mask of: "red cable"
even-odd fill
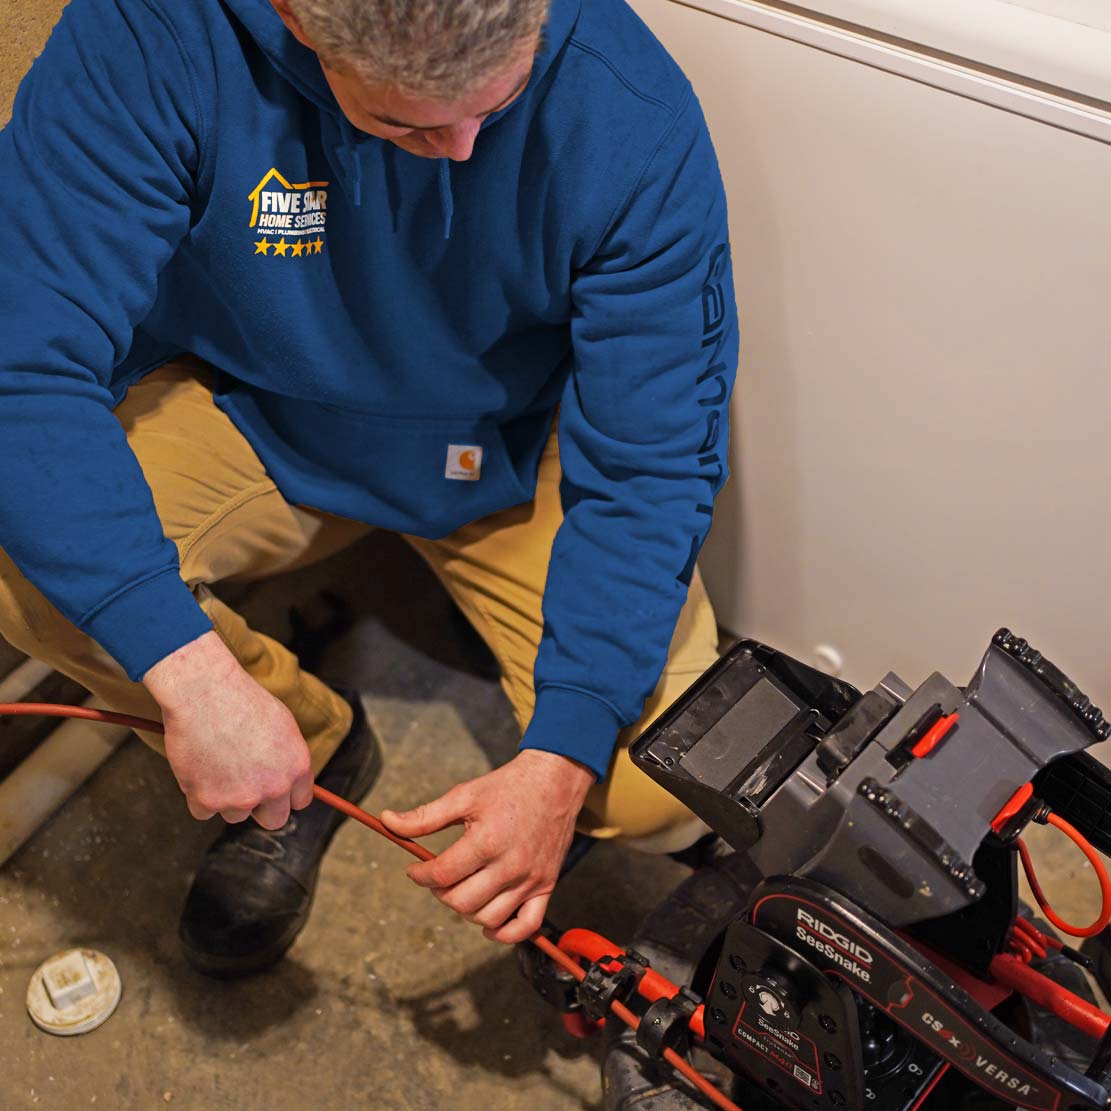
[[[592,963],[606,956],[621,957],[626,951],[593,931],[576,928],[565,932],[557,945],[563,952],[580,957]],[[638,993],[650,1002],[663,997],[671,998],[679,991],[678,987],[655,970],[648,968],[638,987]],[[689,1020],[689,1027],[699,1040],[705,1040],[704,1020],[704,1006],[699,1005]]]
[[[1023,918],[1016,918],[1012,926],[1012,934],[1011,943],[1013,947],[1026,950],[1025,958],[1028,964],[1032,956],[1036,954],[1041,960],[1047,958],[1046,937],[1039,931],[1025,922]]]
[[[26,715],[72,717],[124,725],[134,729],[163,733],[165,728],[161,723],[138,717],[115,712],[76,706],[21,702],[0,704],[0,715]]]
[[[935,1074],[930,1082],[917,1101],[908,1111],[919,1111],[923,1106],[935,1088],[950,1068],[949,1062],[944,1062]]]
[[[1095,921],[1087,927],[1077,927],[1063,920],[1051,908],[1037,879],[1030,853],[1021,837],[1016,840],[1025,873],[1036,901],[1048,920],[1059,929],[1075,937],[1091,937],[1101,932],[1111,921],[1111,881],[1103,862],[1089,842],[1069,823],[1050,811],[1047,817],[1048,822],[1069,836],[1085,854],[1094,869],[1100,885],[1102,900],[1101,912]]]
[[[35,715],[72,717],[124,725],[133,729],[159,733],[165,733],[161,723],[135,716],[91,708],[37,703],[0,703],[0,715]],[[392,833],[378,818],[314,783],[313,794],[317,799],[365,825],[423,861],[433,860],[436,855],[420,844]],[[673,1050],[664,1048],[662,1056],[700,1092],[724,1111],[743,1111],[730,1100]],[[575,960],[538,932],[528,939],[560,966],[581,982],[585,977],[585,972]],[[634,1013],[616,1000],[610,1004],[611,1011],[635,1031],[640,1020]],[[679,989],[654,973],[660,982],[658,986],[667,985],[674,993]]]
[[[1063,949],[1064,943],[1054,936],[1043,932],[1028,919],[1019,916],[1015,921],[1015,925],[1020,928],[1025,936],[1031,938],[1045,948]]]
[[[399,836],[392,832],[375,816],[363,810],[354,804],[318,785],[314,784],[313,791],[315,797],[326,804],[363,824],[423,861],[434,860],[436,855],[419,843]],[[0,705],[0,714],[4,709]]]
[[[1097,1040],[1101,1039],[1111,1025],[1111,1017],[1088,1002],[1027,965],[1020,958],[1010,954],[997,954],[990,963],[990,972],[995,979],[1060,1017]]]
[[[663,1055],[666,1060],[723,1111],[742,1111],[739,1107],[720,1092],[672,1049],[663,1049]],[[585,978],[585,972],[569,954],[539,933],[529,939],[554,961],[580,981]],[[633,1030],[637,1029],[640,1019],[620,1003],[614,1000],[610,1009]],[[607,953],[614,956],[616,947],[607,944]]]

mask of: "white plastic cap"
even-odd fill
[[[71,949],[58,954],[45,961],[33,974],[27,992],[27,1007],[32,1020],[42,1029],[55,1035],[75,1035],[93,1030],[106,1021],[116,1009],[121,996],[122,984],[114,963],[104,954],[88,949]]]

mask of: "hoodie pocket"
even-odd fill
[[[386,528],[436,539],[489,513],[526,501],[529,497],[510,456],[498,424],[488,417],[398,417],[354,411],[328,404],[289,398],[239,384],[216,399],[249,439],[283,494],[289,499]]]

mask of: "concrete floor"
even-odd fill
[[[454,1108],[544,1111],[600,1107],[597,1047],[567,1037],[557,1018],[519,976],[512,951],[488,941],[403,876],[409,856],[361,826],[347,822],[326,859],[311,921],[286,960],[273,972],[237,983],[216,982],[191,972],[177,951],[176,921],[193,870],[217,828],[191,820],[164,762],[133,738],[0,874],[0,1107],[68,1110],[88,1106],[119,1111],[145,1111],[165,1103],[202,1111],[374,1108],[378,1111]],[[318,567],[260,586],[244,610],[257,627],[280,633],[285,609],[323,583],[341,583],[359,622],[326,656],[323,672],[358,686],[386,751],[386,772],[363,804],[372,811],[415,804],[488,769],[514,752],[516,731],[499,686],[468,671],[440,587],[399,541],[376,536]],[[687,872],[680,865],[603,844],[569,876],[552,907],[556,922],[594,927],[617,940],[629,937],[639,917]],[[52,1038],[31,1025],[23,1003],[28,979],[41,960],[71,945],[100,948],[120,969],[125,991],[116,1015],[98,1031],[75,1038]],[[428,839],[434,850],[453,838]]]

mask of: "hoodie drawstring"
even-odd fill
[[[361,207],[361,188],[362,166],[354,134],[354,128],[347,119],[345,114],[341,112],[338,115],[340,127],[344,138],[344,144],[348,155],[353,165],[353,202],[356,207]]]
[[[361,207],[361,183],[362,169],[361,160],[356,147],[352,146],[351,153],[355,168],[354,183],[354,203],[356,207]]]
[[[451,159],[443,158],[438,160],[438,189],[443,221],[443,239],[450,239],[452,231],[454,211],[454,199],[451,178]],[[361,207],[362,164],[354,133],[354,129],[344,114],[340,113],[340,124],[343,136],[345,149],[353,168],[352,185],[352,199],[355,207]],[[394,217],[394,230],[397,231],[397,217],[395,212]]]
[[[450,169],[450,159],[444,158],[439,160],[439,193],[443,217],[443,239],[449,239],[451,235],[452,223],[454,211],[454,201],[451,184]]]

